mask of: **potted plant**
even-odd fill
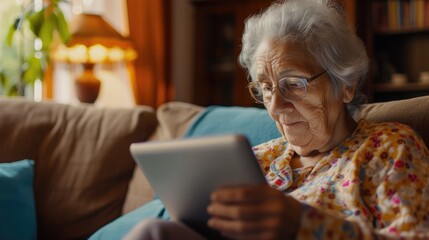
[[[40,6],[36,6],[34,0],[27,3],[21,2],[21,10],[19,15],[10,26],[6,38],[6,42],[8,46],[16,49],[18,58],[19,74],[15,75],[15,79],[11,79],[5,69],[0,68],[0,86],[3,90],[3,94],[8,95],[24,95],[25,85],[33,85],[36,80],[42,80],[45,68],[49,62],[49,55],[50,49],[55,41],[55,35],[58,35],[61,42],[66,43],[70,38],[69,28],[63,12],[60,7],[60,3],[69,3],[65,0],[51,0],[49,1],[44,1]],[[26,41],[34,42],[33,48],[26,47]]]

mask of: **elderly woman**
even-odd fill
[[[397,123],[371,123],[364,120],[354,121],[353,116],[364,99],[359,89],[367,74],[368,61],[363,44],[348,25],[341,10],[334,1],[312,0],[287,0],[282,3],[276,3],[259,15],[251,17],[246,23],[240,62],[248,72],[251,79],[248,88],[255,101],[264,105],[284,137],[254,147],[254,151],[260,162],[270,186],[244,186],[220,188],[212,193],[212,204],[207,208],[211,217],[207,224],[227,238],[238,239],[373,239],[401,237],[429,239],[429,186],[428,182],[429,166],[429,153],[423,142],[410,127]],[[182,225],[169,222],[139,225],[128,237],[139,236],[143,239],[162,238],[167,235],[197,239],[203,238]]]

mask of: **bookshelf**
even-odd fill
[[[429,26],[429,1],[425,0],[377,0],[373,1],[371,6],[372,10],[373,20],[375,24],[375,31],[380,32],[390,32],[428,28]]]
[[[370,97],[372,101],[384,101],[402,99],[425,95],[429,95],[429,85],[426,81],[426,77],[429,73],[429,61],[426,60],[429,53],[429,0],[366,0],[359,3],[357,7],[358,25],[359,32],[367,46],[368,53],[372,62],[372,75],[369,83],[370,87]],[[396,75],[401,75],[403,79],[402,78],[400,83],[394,81]]]
[[[251,98],[246,88],[247,82],[246,72],[239,65],[237,60],[240,50],[241,40],[241,36],[243,32],[244,22],[247,17],[264,9],[277,0],[192,0],[191,2],[195,10],[195,54],[193,96],[192,102],[202,106],[217,105],[257,106]],[[347,13],[347,18],[353,26],[355,23],[355,4],[358,0],[337,0],[342,3]]]

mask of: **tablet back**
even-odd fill
[[[205,210],[210,202],[210,195],[213,190],[220,186],[248,184],[260,184],[266,182],[259,165],[245,136],[234,134],[205,137],[200,137],[170,141],[135,143],[131,145],[130,150],[136,162],[140,167],[154,190],[164,204],[172,218],[184,222],[193,227],[205,226],[209,216]]]

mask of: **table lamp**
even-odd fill
[[[130,64],[136,59],[137,54],[132,45],[132,43],[125,38],[103,19],[100,15],[83,13],[74,16],[70,22],[70,31],[72,36],[67,45],[60,45],[52,52],[52,57],[55,61],[64,62],[73,66],[71,69],[74,74],[77,97],[81,103],[95,103],[100,90],[101,82],[94,73],[94,66],[97,64],[111,64],[123,62],[127,63],[127,71],[135,71]],[[129,72],[130,80],[134,82],[134,72]]]

